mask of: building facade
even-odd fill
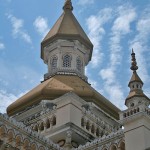
[[[127,108],[126,110],[122,111],[114,105],[102,95],[93,88],[91,87],[85,74],[85,69],[92,57],[93,45],[73,14],[73,8],[71,0],[66,0],[63,9],[63,13],[41,43],[41,57],[47,66],[48,70],[44,77],[44,81],[42,82],[36,87],[7,107],[7,114],[0,114],[0,150],[93,150],[146,150],[150,149],[150,111],[149,107],[150,101],[148,97],[142,91],[143,83],[137,73],[138,66],[137,65],[134,51],[132,51],[131,58],[132,56],[131,69],[133,72],[129,85],[130,91],[125,101]]]

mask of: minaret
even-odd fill
[[[83,80],[87,80],[87,78],[85,75],[85,67],[91,59],[92,54],[93,46],[91,42],[82,28],[75,17],[72,12],[73,8],[71,0],[66,0],[64,5],[63,8],[63,13],[52,28],[48,33],[44,39],[41,44],[41,57],[43,60],[46,65],[47,63],[48,69],[48,73],[45,74],[44,79],[45,81],[53,76],[60,74],[75,75],[76,75],[83,79]]]
[[[125,101],[125,106],[126,104],[127,108],[126,110],[121,112],[120,117],[120,121],[124,127],[125,139],[125,144],[126,150],[145,150],[150,147],[149,138],[150,140],[150,115],[149,117],[150,111],[149,107],[150,101],[150,99],[144,94],[142,89],[143,85],[143,83],[137,73],[138,68],[134,52],[132,48],[131,58],[132,56],[131,63],[131,68],[130,68],[133,72],[133,73],[128,85],[130,89],[129,95],[127,97]]]
[[[139,76],[138,76],[137,72],[138,68],[136,60],[134,51],[133,50],[132,48],[131,58],[132,57],[131,61],[131,65],[130,69],[134,72],[133,73],[128,85],[130,89],[130,92],[127,98],[126,97],[125,105],[129,108],[133,108],[131,107],[137,106],[141,103],[145,104],[145,107],[148,107],[150,102],[148,97],[144,94],[142,89],[143,85],[143,83]],[[137,100],[138,97],[139,100]],[[136,98],[136,101],[135,99]]]

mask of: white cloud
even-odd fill
[[[136,13],[134,8],[133,8],[129,5],[123,5],[125,6],[120,6],[118,9],[119,16],[118,17],[115,21],[113,26],[112,29],[114,33],[118,33],[120,32],[122,34],[126,34],[130,32],[130,26],[131,22],[132,22],[134,21],[136,17]]]
[[[7,93],[6,91],[0,90],[0,112],[2,113],[6,113],[6,108],[12,103],[20,97],[26,93],[27,92],[22,93],[18,95],[17,96],[11,93]]]
[[[49,30],[48,26],[48,22],[47,19],[40,16],[39,16],[35,19],[34,23],[33,23],[36,29],[40,35],[45,36]]]
[[[101,10],[98,14],[94,16],[94,15],[91,16],[87,19],[86,23],[88,27],[89,33],[89,37],[91,40],[94,46],[94,50],[93,52],[92,59],[91,63],[92,67],[97,67],[102,62],[103,54],[103,53],[101,49],[101,42],[105,33],[105,29],[104,29],[103,25],[109,21],[111,19],[112,15],[112,9],[108,8],[104,8],[106,9]]]
[[[29,35],[24,29],[24,21],[21,19],[19,19],[14,16],[10,14],[9,13],[8,18],[11,22],[13,28],[12,32],[14,37],[17,38],[21,38],[28,43],[32,43],[31,37]]]
[[[81,5],[86,5],[93,4],[95,0],[79,0],[78,4]]]
[[[0,50],[4,49],[5,47],[5,45],[4,44],[0,42]]]
[[[150,59],[148,60],[146,59],[145,54],[150,54],[149,50],[150,48],[149,46],[148,48],[150,33],[150,9],[148,8],[149,9],[145,9],[145,10],[142,14],[141,12],[141,16],[138,21],[137,24],[136,28],[138,32],[134,38],[130,43],[130,49],[133,48],[136,54],[137,61],[139,68],[138,73],[142,80],[148,84],[150,83],[150,76],[148,72],[149,69],[147,64],[150,60]]]
[[[108,63],[108,66],[100,71],[100,75],[104,81],[104,88],[107,93],[108,93],[109,97],[109,99],[119,107],[121,108],[125,108],[123,107],[122,106],[122,102],[124,99],[123,89],[122,89],[121,85],[117,79],[117,70],[122,61],[122,52],[121,40],[126,34],[130,33],[131,28],[130,30],[131,23],[135,20],[136,16],[136,14],[135,9],[130,6],[126,5],[118,7],[117,12],[116,12],[118,16],[117,16],[112,27],[112,31],[109,44],[110,44],[110,59]]]

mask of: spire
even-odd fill
[[[131,65],[130,69],[133,70],[133,74],[129,83],[129,87],[130,85],[130,83],[134,82],[138,82],[142,83],[143,86],[143,83],[139,76],[138,75],[136,71],[137,69],[138,71],[138,68],[135,55],[134,51],[132,48],[131,59]]]
[[[138,75],[136,71],[137,69],[138,71],[138,67],[137,64],[135,54],[132,48],[131,59],[131,65],[130,69],[134,72],[133,73],[128,85],[130,89],[130,91],[128,97],[127,96],[125,104],[127,105],[127,101],[133,97],[144,97],[148,98],[147,97],[143,92],[142,87],[143,87],[143,83],[139,76]]]
[[[132,54],[131,52],[132,59],[130,60],[132,60],[130,69],[134,71],[134,73],[137,69],[138,71],[138,68],[135,56],[134,50],[132,48]]]
[[[66,0],[64,6],[63,7],[64,11],[69,10],[71,10],[72,12],[73,8],[71,0]]]

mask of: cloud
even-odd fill
[[[101,42],[103,38],[103,37],[105,34],[105,30],[103,26],[106,23],[111,19],[112,15],[112,9],[108,8],[104,8],[106,9],[102,9],[98,14],[94,16],[95,15],[90,16],[86,21],[87,26],[89,31],[89,37],[91,40],[94,46],[94,48],[91,64],[92,67],[98,67],[102,61],[103,55],[104,55],[101,48]]]
[[[20,97],[26,93],[27,92],[21,93],[18,95],[17,96],[11,93],[7,93],[6,91],[2,90],[0,90],[0,112],[2,113],[6,113],[6,108],[12,103]]]
[[[117,11],[116,10],[117,17],[114,22],[111,31],[111,35],[109,44],[110,48],[109,47],[110,53],[108,66],[100,71],[100,75],[104,81],[104,88],[107,93],[108,93],[109,97],[109,99],[119,107],[121,108],[125,108],[123,107],[122,106],[122,101],[124,98],[123,90],[120,83],[117,80],[117,72],[118,68],[122,61],[122,51],[121,40],[126,34],[130,33],[131,29],[130,30],[131,23],[135,20],[136,16],[136,14],[135,9],[130,6],[126,5],[122,6],[121,6],[116,9]]]
[[[40,16],[38,16],[35,20],[33,24],[35,28],[40,35],[45,36],[49,30],[48,26],[48,22],[47,19]]]
[[[14,16],[10,14],[7,16],[10,21],[11,21],[12,27],[13,28],[12,33],[15,38],[21,38],[28,43],[30,43],[31,45],[32,41],[30,36],[24,29],[24,21],[21,19],[19,19]]]
[[[150,66],[148,65],[150,60],[149,58],[147,59],[146,59],[147,57],[146,56],[150,55],[149,48],[150,50],[150,47],[148,47],[149,42],[150,38],[150,27],[149,29],[150,23],[150,6],[144,10],[141,14],[136,25],[136,29],[138,33],[137,33],[132,41],[130,41],[130,49],[133,48],[136,54],[137,62],[139,67],[138,72],[139,75],[143,81],[146,85],[145,92],[146,90],[146,94],[150,95],[150,93],[147,91],[150,91],[150,88],[148,86],[150,83],[150,79],[149,70],[148,72]]]
[[[78,4],[81,5],[86,5],[93,4],[95,0],[79,0]]]
[[[4,44],[0,42],[0,50],[4,49],[5,47],[5,45]]]

